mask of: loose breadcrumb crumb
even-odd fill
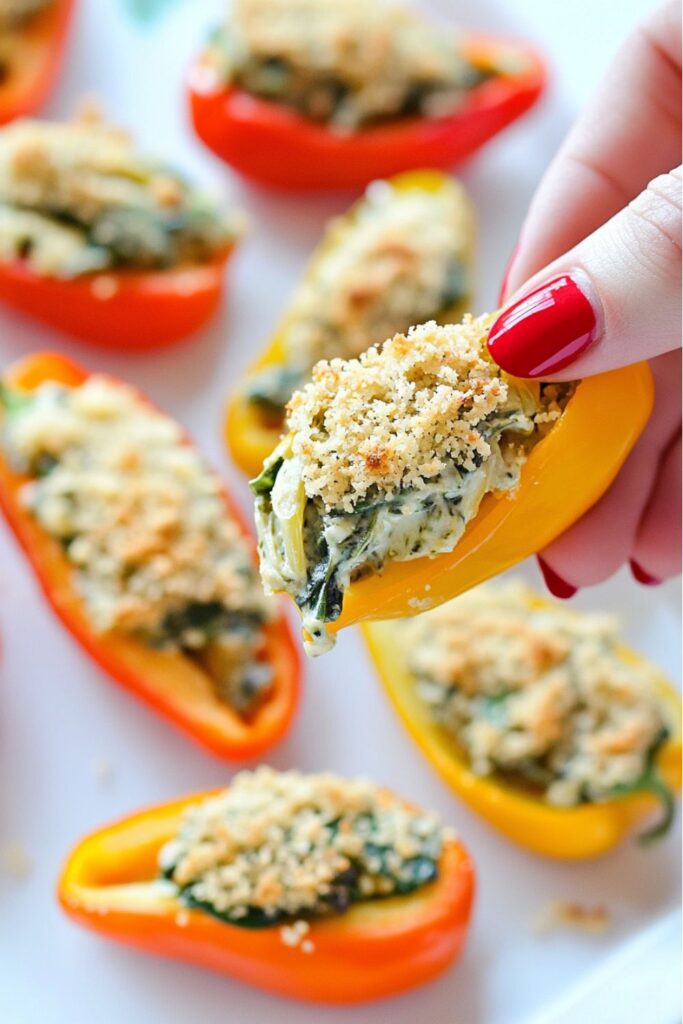
[[[606,933],[612,923],[609,911],[604,906],[587,907],[575,902],[557,899],[549,902],[541,908],[533,923],[533,929],[536,934],[541,936],[555,930],[564,928],[582,932],[586,934],[598,936]]]

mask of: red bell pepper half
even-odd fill
[[[154,271],[110,270],[67,279],[37,274],[21,260],[0,262],[0,300],[37,320],[86,342],[110,349],[139,350],[161,347],[181,340],[201,328],[210,318],[219,304],[223,288],[224,269],[229,253],[207,264]]]
[[[471,154],[532,106],[543,90],[546,75],[542,62],[532,49],[517,42],[472,35],[462,39],[463,55],[476,67],[495,70],[492,76],[471,90],[456,113],[440,119],[406,118],[344,134],[306,118],[283,104],[265,100],[219,82],[200,56],[189,71],[188,88],[191,116],[196,133],[213,152],[244,175],[264,184],[295,189],[361,188],[372,180],[423,167],[449,168]]]

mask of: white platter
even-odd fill
[[[412,1024],[416,1020],[447,1024],[669,1024],[679,1018],[677,905],[680,853],[676,838],[647,852],[630,843],[600,862],[575,866],[546,862],[510,845],[459,804],[420,756],[394,717],[375,679],[358,634],[343,635],[336,652],[307,667],[304,704],[292,734],[269,758],[274,765],[366,774],[437,810],[462,833],[478,865],[479,893],[470,941],[460,964],[435,984],[400,999],[354,1010],[321,1009],[275,1000],[227,979],[102,943],[63,919],[52,892],[61,859],[82,833],[142,805],[228,780],[232,770],[196,749],[100,674],[54,621],[4,527],[0,531],[0,855],[16,842],[29,854],[33,867],[23,881],[0,868],[0,1019],[7,1024],[217,1024],[277,1021],[281,1024]],[[129,357],[89,350],[0,310],[0,365],[38,347],[57,347],[94,368],[106,368],[135,382],[188,426],[248,507],[247,488],[221,448],[220,417],[225,393],[268,335],[328,215],[346,207],[348,196],[289,198],[250,188],[231,176],[191,138],[181,103],[181,73],[222,2],[180,0],[152,27],[144,28],[130,20],[123,0],[80,0],[65,73],[48,113],[66,115],[82,93],[101,95],[114,117],[134,128],[149,149],[168,154],[183,168],[230,191],[251,216],[252,232],[231,266],[229,308],[203,336],[164,354]],[[462,172],[473,192],[481,220],[478,309],[491,308],[529,196],[579,103],[589,96],[608,57],[649,0],[575,0],[569,5],[536,0],[481,0],[461,15],[470,25],[534,38],[550,57],[554,85],[540,108],[497,140]],[[623,615],[631,643],[679,680],[680,616],[676,585],[644,590],[625,575],[579,597],[579,606],[613,608]],[[614,926],[601,938],[560,932],[540,938],[533,934],[532,921],[545,902],[558,897],[609,908]],[[433,1],[443,15],[458,13],[452,0]]]

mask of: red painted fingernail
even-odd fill
[[[566,599],[570,598],[576,594],[578,589],[568,583],[563,579],[539,556],[537,556],[538,563],[544,578],[545,583],[549,591],[556,597],[562,599]]]
[[[653,586],[660,585],[662,581],[661,580],[645,571],[638,563],[633,560],[630,560],[629,564],[633,576],[638,583],[648,586]]]
[[[495,362],[512,375],[533,378],[546,376],[559,371],[576,359],[597,337],[597,318],[594,309],[574,276],[562,275],[551,280],[519,299],[499,316],[492,328],[488,340],[489,351]]]
[[[498,297],[498,305],[502,305],[507,292],[507,288],[512,269],[519,251],[520,245],[518,241],[514,247],[505,268]]]

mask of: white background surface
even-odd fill
[[[32,873],[21,883],[0,868],[0,1018],[7,1024],[113,1024],[282,1022],[286,1024],[407,1024],[417,1019],[438,1024],[520,1024],[525,1021],[671,1024],[678,1014],[674,970],[677,930],[665,917],[673,913],[678,896],[677,841],[648,852],[630,843],[599,863],[571,866],[545,862],[509,844],[459,804],[404,735],[376,682],[358,634],[344,634],[335,652],[307,668],[302,710],[287,740],[268,758],[274,766],[368,774],[437,811],[460,830],[476,861],[480,886],[470,941],[461,962],[437,983],[399,999],[353,1010],[323,1009],[280,1001],[199,969],[149,958],[98,940],[62,918],[52,894],[60,863],[71,844],[85,832],[142,805],[227,781],[234,770],[195,748],[98,672],[52,618],[3,526],[0,530],[0,626],[4,651],[0,671],[0,850],[18,841],[31,856]],[[250,215],[252,230],[230,268],[230,304],[211,328],[188,344],[158,355],[113,357],[74,344],[0,310],[0,361],[5,363],[36,347],[57,346],[87,364],[131,379],[188,426],[248,507],[247,489],[221,447],[220,420],[225,393],[268,336],[329,214],[344,209],[350,197],[283,198],[239,183],[193,140],[185,121],[180,84],[182,71],[222,3],[184,0],[149,30],[133,23],[124,13],[124,0],[81,0],[62,81],[48,112],[64,116],[83,92],[102,95],[111,113],[136,131],[147,149],[171,156],[178,165],[231,192]],[[473,6],[441,0],[432,5],[477,27],[534,37],[549,57],[553,86],[540,107],[471,162],[462,173],[474,195],[481,221],[477,310],[491,307],[529,196],[579,104],[589,96],[606,61],[640,13],[650,6],[645,0],[575,0],[570,4],[537,0],[482,0]],[[637,587],[625,573],[608,585],[580,595],[580,606],[616,608],[624,614],[629,641],[678,679],[679,619],[675,586],[650,590]],[[531,920],[547,900],[558,897],[609,908],[614,927],[600,939],[564,932],[535,938]],[[604,1000],[606,986],[616,992],[620,962],[630,978],[628,1001]],[[658,950],[646,975],[640,966],[642,949],[654,943]],[[104,765],[112,770],[108,784],[100,779]],[[595,986],[602,991],[602,1003],[591,1002]]]

